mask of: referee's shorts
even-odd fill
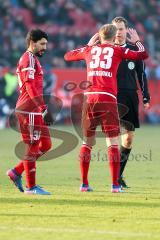
[[[119,91],[117,95],[118,109],[120,120],[121,126],[125,128],[126,130],[130,131],[134,131],[135,129],[140,127],[139,120],[139,101],[137,91],[133,90],[121,91],[123,90]]]

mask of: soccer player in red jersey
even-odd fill
[[[26,187],[25,194],[33,194],[50,195],[50,193],[42,188],[36,184],[36,160],[42,155],[48,151],[51,147],[51,140],[49,130],[46,123],[46,120],[50,119],[50,123],[52,123],[52,118],[48,119],[49,115],[47,111],[47,107],[44,102],[43,97],[43,71],[40,63],[37,57],[42,57],[46,50],[47,46],[48,38],[47,34],[43,31],[39,29],[35,29],[28,32],[26,39],[27,43],[27,50],[21,57],[18,63],[17,69],[17,73],[19,84],[19,88],[20,92],[15,111],[18,119],[23,141],[25,144],[26,149],[23,158],[14,168],[7,171],[7,174],[21,192],[24,192],[21,179],[21,176],[24,170],[25,171],[26,181]]]
[[[92,191],[92,189],[89,185],[88,178],[88,174],[91,157],[91,150],[95,140],[95,131],[97,126],[101,124],[102,130],[106,136],[106,140],[108,148],[108,156],[112,183],[111,192],[122,192],[121,188],[118,182],[120,163],[119,140],[120,127],[117,106],[117,80],[116,76],[118,67],[122,59],[144,59],[148,57],[148,55],[139,39],[139,38],[135,30],[131,30],[130,34],[134,35],[134,39],[138,48],[138,51],[132,51],[129,49],[124,49],[118,46],[114,46],[115,38],[117,30],[113,24],[106,24],[100,28],[99,32],[92,37],[87,46],[67,52],[64,57],[66,61],[70,61],[85,60],[87,65],[87,76],[90,86],[84,94],[85,97],[84,102],[82,118],[82,126],[84,139],[80,151],[80,164],[82,183],[79,191]],[[96,43],[100,40],[100,44]]]

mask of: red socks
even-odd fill
[[[35,186],[36,184],[36,160],[45,153],[51,148],[51,141],[50,137],[43,137],[42,135],[41,141],[40,143],[30,144],[26,145],[24,160],[22,160],[16,165],[15,170],[18,175],[22,175],[22,174],[25,169],[26,179],[26,186],[27,188],[31,188]]]
[[[118,182],[120,166],[120,153],[118,145],[113,145],[108,148],[108,154],[110,170],[112,182],[112,184],[117,186],[119,185]],[[91,150],[92,148],[87,145],[83,144],[80,150],[80,166],[82,183],[88,185],[88,173],[90,164],[91,156]]]
[[[108,147],[108,155],[110,170],[111,177],[112,181],[112,185],[116,185],[116,186],[120,185],[118,183],[119,174],[120,166],[120,153],[118,145],[110,145],[112,146]]]
[[[80,156],[79,154],[80,160],[80,165],[81,175],[82,183],[88,185],[88,174],[89,168],[91,157],[91,150],[92,148],[85,144],[84,143],[81,147],[80,152]]]
[[[31,188],[35,186],[36,184],[36,167],[37,153],[39,149],[39,144],[30,144],[26,145],[26,151],[23,162],[26,178],[26,186],[27,188]]]
[[[26,186],[27,188],[31,188],[35,186],[36,184],[36,161],[32,161],[24,160],[23,162],[26,178]]]
[[[22,172],[23,174],[24,168],[23,161],[21,160],[16,166],[14,169],[18,175],[22,175]]]
[[[22,175],[22,174],[25,169],[26,179],[26,186],[27,188],[31,188],[36,185],[35,181],[36,167],[36,162],[34,161],[23,160],[23,161],[21,160],[19,164],[14,168],[15,170],[18,175]]]

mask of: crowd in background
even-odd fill
[[[160,80],[160,33],[159,29],[160,21],[160,1],[156,0],[85,0],[4,0],[6,1],[0,0],[0,28],[1,32],[0,39],[0,43],[2,47],[0,53],[0,64],[15,66],[19,57],[25,48],[24,42],[26,33],[30,28],[39,27],[45,30],[49,33],[49,37],[48,52],[43,63],[49,64],[53,67],[63,68],[68,64],[63,60],[63,56],[66,51],[85,44],[88,40],[97,30],[102,24],[110,22],[116,16],[125,16],[129,22],[129,25],[136,28],[149,51],[151,56],[147,63],[147,73],[150,78]],[[79,66],[79,63],[70,63],[70,66]]]
[[[116,16],[124,16],[128,21],[130,27],[134,27],[138,32],[145,45],[149,51],[150,57],[146,62],[146,72],[149,79],[160,80],[160,33],[159,29],[160,23],[160,0],[4,0],[0,0],[0,43],[1,47],[0,56],[0,79],[0,85],[2,88],[0,93],[0,100],[4,92],[2,89],[6,87],[7,80],[3,81],[6,77],[6,73],[3,69],[9,69],[13,70],[16,66],[18,59],[24,51],[26,47],[24,43],[27,31],[32,28],[41,28],[46,31],[49,35],[48,52],[42,60],[42,63],[46,70],[53,68],[76,67],[84,67],[83,63],[66,63],[63,58],[65,51],[84,45],[99,28],[102,24],[109,23]]]

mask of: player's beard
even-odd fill
[[[41,50],[35,49],[35,55],[39,57],[42,57],[44,55],[45,51],[46,50]]]
[[[36,56],[41,57],[44,55],[45,51],[46,50],[42,51],[39,51],[35,53]]]

